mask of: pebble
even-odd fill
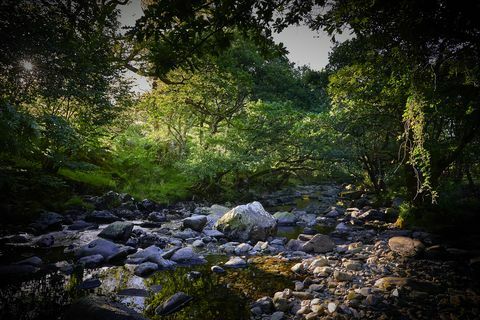
[[[331,313],[335,312],[337,308],[337,305],[335,303],[331,302],[329,302],[327,308],[328,308],[328,312]]]
[[[215,265],[211,267],[211,271],[217,273],[224,273],[226,272],[222,267]]]

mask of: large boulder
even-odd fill
[[[409,237],[397,236],[398,237],[393,237],[389,239],[388,244],[391,250],[403,256],[410,257],[416,256],[424,251],[425,247],[421,241],[416,239],[413,239]]]
[[[223,206],[215,204],[210,207],[204,207],[198,208],[195,210],[195,214],[204,215],[208,216],[207,217],[207,224],[204,229],[211,229],[218,220],[231,210],[230,208]]]
[[[125,241],[129,238],[131,233],[133,229],[133,224],[129,222],[119,221],[115,222],[113,222],[100,232],[99,237],[101,237],[113,240],[120,240]]]
[[[316,234],[313,238],[306,242],[302,247],[302,251],[307,252],[321,253],[325,253],[331,251],[335,248],[335,245],[328,235]]]
[[[244,242],[248,240],[259,241],[265,241],[270,236],[274,236],[276,232],[277,223],[275,218],[265,210],[261,204],[256,201],[245,205],[241,205],[234,208],[221,217],[215,224],[214,228],[225,234],[227,237]]]

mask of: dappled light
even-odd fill
[[[154,0],[51,0],[47,1],[7,0],[0,4],[0,319],[137,320],[183,320],[442,319],[480,319],[480,156],[480,3],[451,1],[278,0],[180,1]]]

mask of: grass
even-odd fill
[[[123,192],[128,193],[138,199],[142,199],[147,198],[162,203],[170,203],[189,198],[191,183],[187,177],[174,168],[168,168],[160,167],[152,168],[138,167],[134,169],[125,171],[120,175],[119,189]]]
[[[74,207],[82,208],[88,211],[90,211],[94,210],[94,206],[91,204],[84,201],[80,196],[76,195],[75,195],[70,198],[70,199],[66,201],[63,205],[66,208],[76,208]]]
[[[65,168],[61,168],[58,173],[62,176],[67,178],[73,181],[85,184],[91,186],[101,188],[111,189],[115,189],[117,185],[111,174],[100,169],[94,170],[77,170]]]

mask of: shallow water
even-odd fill
[[[184,309],[172,315],[160,318],[163,319],[249,319],[249,306],[252,301],[263,296],[271,296],[275,292],[291,286],[295,279],[289,271],[293,263],[270,257],[253,257],[247,269],[229,269],[223,274],[215,274],[209,269],[213,265],[221,265],[229,259],[224,255],[208,255],[206,264],[202,265],[178,267],[174,270],[160,271],[145,280],[133,275],[133,267],[128,266],[118,267],[107,267],[86,271],[78,270],[71,276],[55,273],[22,283],[20,291],[18,284],[3,285],[0,289],[0,319],[54,319],[60,316],[65,306],[69,304],[76,298],[92,293],[107,296],[111,299],[121,302],[152,319],[159,319],[154,313],[155,308],[179,290],[195,298]],[[152,293],[147,297],[129,297],[116,295],[116,292],[126,288],[146,289]],[[91,276],[101,278],[102,284],[99,288],[88,290],[78,289],[78,284]],[[189,280],[188,274],[193,271],[200,271],[200,277]],[[163,288],[154,294],[150,289],[158,284]]]
[[[287,262],[275,257],[251,257],[248,269],[229,269],[223,274],[215,274],[209,269],[214,265],[221,265],[229,259],[226,255],[210,254],[206,255],[207,263],[203,265],[178,267],[174,270],[160,271],[145,280],[133,274],[134,266],[106,267],[90,270],[77,270],[70,276],[59,273],[44,273],[32,280],[11,284],[0,284],[0,319],[58,319],[66,307],[79,297],[94,293],[122,303],[145,315],[148,319],[160,319],[154,312],[155,308],[177,292],[182,291],[194,298],[184,309],[171,315],[160,317],[167,320],[197,319],[201,320],[232,319],[249,319],[250,302],[265,296],[271,296],[276,292],[292,286],[293,281],[297,280],[290,270],[294,262]],[[72,255],[63,253],[64,247],[37,249],[25,246],[17,248],[4,248],[0,258],[4,264],[37,255],[47,263],[52,263],[64,260],[72,260]],[[291,202],[284,205],[267,208],[268,212],[299,210],[318,213],[333,205],[335,200],[319,191],[314,193],[293,197]],[[279,226],[276,236],[293,239],[303,232],[305,226]],[[151,293],[146,297],[119,296],[116,293],[125,288],[145,289]],[[99,278],[102,283],[99,288],[87,290],[79,289],[78,285],[90,277]],[[99,230],[83,232],[80,238],[74,239],[75,245],[82,245],[96,238]],[[329,234],[334,228],[317,225],[311,228],[323,234]],[[179,220],[164,225],[177,229]],[[195,270],[201,274],[193,279],[187,275]],[[161,285],[161,290],[154,293],[151,289]],[[139,228],[140,221],[135,221],[135,228]]]
[[[277,229],[277,236],[280,237],[285,237],[288,239],[295,239],[299,236],[298,235],[302,234],[305,228],[304,226],[300,226],[297,225],[293,226],[278,226]],[[330,226],[317,225],[310,227],[310,228],[322,234],[328,234],[334,230],[334,226]]]

